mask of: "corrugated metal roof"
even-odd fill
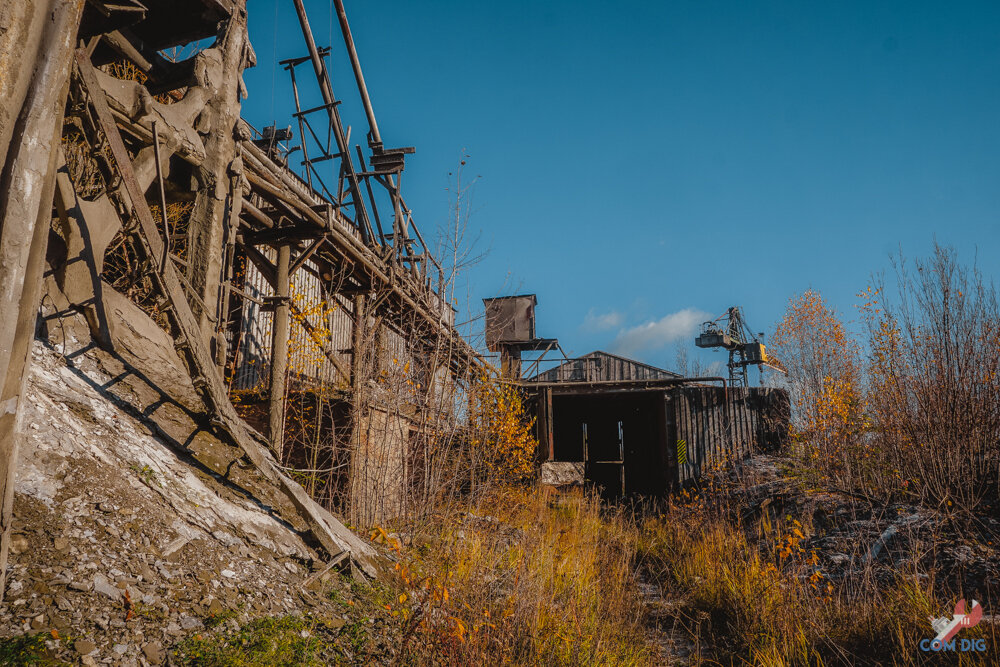
[[[569,360],[555,367],[539,373],[530,379],[531,381],[546,382],[584,382],[663,379],[680,378],[680,374],[659,368],[628,358],[598,350],[576,359]]]

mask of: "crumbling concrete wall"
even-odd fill
[[[354,522],[359,525],[367,525],[401,516],[405,511],[406,492],[408,476],[406,467],[409,453],[411,422],[396,411],[372,408],[362,419],[352,479],[351,515]]]

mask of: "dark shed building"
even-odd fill
[[[617,355],[598,351],[573,359],[565,358],[556,366],[522,379],[521,352],[530,350],[543,353],[530,366],[536,369],[548,351],[560,348],[557,340],[535,337],[535,295],[521,295],[484,299],[488,349],[500,352],[502,376],[521,385],[535,417],[543,484],[590,483],[600,486],[605,497],[614,498],[629,494],[660,495],[698,478],[707,467],[780,447],[788,435],[789,405],[787,392],[781,389],[730,387],[724,378],[691,378]]]
[[[659,495],[698,478],[704,468],[779,447],[788,435],[788,393],[776,388],[731,388],[720,378],[682,378],[677,374],[609,353],[595,352],[539,374],[522,384],[535,410],[537,434],[545,467],[575,470],[587,482],[601,486],[604,496],[612,498],[630,494]]]

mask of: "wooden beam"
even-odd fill
[[[183,359],[188,365],[194,385],[219,431],[246,454],[247,458],[261,474],[287,496],[322,547],[332,556],[351,549],[349,545],[357,540],[344,527],[325,517],[323,511],[308,495],[303,488],[284,474],[276,465],[265,445],[266,441],[243,422],[229,401],[228,392],[208,349],[197,321],[186,299],[177,273],[172,263],[168,262],[161,273],[151,273],[154,285],[169,301],[166,313],[175,331],[174,336]],[[81,49],[76,52],[76,60],[83,82],[100,125],[107,139],[112,161],[131,201],[127,212],[137,220],[136,235],[148,259],[153,260],[162,253],[162,244],[156,225],[133,172],[130,158],[107,104],[86,51]],[[351,554],[368,572],[375,572],[367,554],[355,548]],[[339,536],[334,534],[334,529],[345,532]]]
[[[0,38],[0,88],[8,98],[0,102],[0,112],[17,110],[12,117],[0,113],[0,182],[7,188],[0,198],[0,500],[0,601],[6,588],[6,573],[11,531],[15,475],[20,446],[23,415],[48,236],[51,223],[57,161],[75,37],[83,8],[83,0],[49,0],[35,3],[16,3],[5,9],[6,29]],[[33,43],[35,53],[19,52],[17,62],[6,59],[20,46],[15,42],[21,29],[39,35]],[[12,96],[23,83],[23,103]]]
[[[255,266],[272,288],[276,287],[277,279],[277,267],[252,245],[244,243],[240,245],[247,257]]]
[[[277,253],[276,282],[275,296],[276,306],[273,313],[269,395],[269,431],[273,450],[279,463],[282,461],[284,428],[285,394],[288,359],[290,285],[289,276],[290,247],[286,244],[279,247]]]

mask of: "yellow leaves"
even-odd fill
[[[464,643],[467,631],[466,627],[462,621],[456,617],[452,616],[448,617],[452,624],[452,636]]]
[[[791,522],[791,531],[780,539],[777,544],[777,552],[780,562],[804,553],[804,550],[799,543],[806,537],[801,529],[801,525],[796,519]]]
[[[821,475],[840,473],[849,462],[859,458],[856,449],[861,446],[870,427],[868,396],[863,382],[866,370],[858,342],[848,331],[838,316],[816,291],[810,290],[788,302],[788,308],[774,335],[773,346],[789,372],[793,400],[792,433],[794,442],[800,443],[798,449],[811,468]],[[893,358],[893,323],[885,321],[883,345],[873,345],[872,354],[887,359]],[[857,296],[865,301],[863,312],[872,317],[875,311],[881,312],[878,289],[870,287]]]
[[[537,444],[532,431],[533,420],[529,417],[523,405],[521,395],[516,387],[483,377],[470,388],[469,405],[469,455],[476,463],[475,475],[483,481],[488,480],[502,484],[516,484],[528,479],[534,471],[534,460]]]
[[[103,68],[105,72],[111,76],[120,80],[133,81],[140,83],[145,83],[149,76],[130,61],[126,60],[119,61],[110,63]]]

